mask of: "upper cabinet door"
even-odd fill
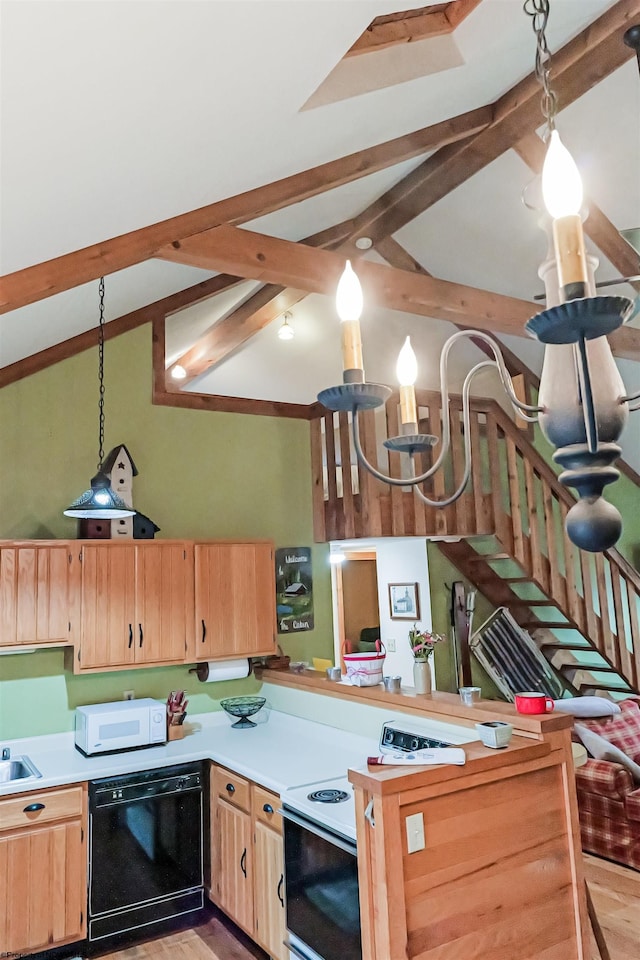
[[[136,656],[135,632],[137,628],[135,599],[136,587],[136,546],[130,542],[126,544],[82,544],[82,563],[80,667],[84,668],[118,666],[132,664]]]
[[[184,662],[187,652],[187,642],[191,640],[193,633],[193,562],[192,545],[180,542],[160,542],[150,545],[137,546],[136,558],[136,613],[134,631],[135,663]]]
[[[73,609],[71,584],[75,561],[68,542],[0,546],[0,645],[51,644],[67,644],[72,641]]]
[[[212,543],[195,545],[195,659],[217,659],[272,654],[275,650],[275,580],[273,545],[269,542],[248,543]]]

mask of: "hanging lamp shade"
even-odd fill
[[[104,296],[105,292],[104,277],[99,280],[98,369],[99,393],[98,405],[99,415],[98,459],[97,472],[90,482],[90,487],[63,512],[65,516],[80,519],[101,519],[105,520],[118,519],[134,515],[136,511],[127,506],[124,500],[112,490],[109,478],[105,472],[104,449],[104,398],[105,394],[104,377]]]
[[[109,478],[103,472],[99,472],[91,479],[91,487],[75,500],[70,505],[64,512],[65,516],[81,519],[118,519],[134,515],[136,511],[129,508],[121,497],[111,489]]]

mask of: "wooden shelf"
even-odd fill
[[[435,715],[471,727],[477,722],[499,719],[511,723],[520,736],[539,738],[545,734],[570,727],[573,721],[572,717],[559,713],[527,716],[517,713],[513,705],[506,702],[483,700],[473,707],[467,707],[462,704],[457,694],[435,692],[429,695],[416,695],[410,687],[397,694],[386,692],[381,684],[373,687],[358,687],[329,681],[323,673],[309,669],[299,674],[286,670],[257,670],[255,675],[264,682],[291,687],[328,696],[354,700],[373,706],[390,707],[408,713]]]

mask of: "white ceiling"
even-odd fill
[[[0,117],[1,126],[0,273],[5,274],[287,176],[491,102],[533,69],[534,37],[520,0],[485,0],[454,34],[464,64],[313,108],[301,109],[375,16],[425,4],[403,0],[96,0],[80,3],[73,0],[1,0]],[[521,195],[532,175],[515,154],[506,154],[399,232],[397,238],[433,275],[528,299],[542,288],[536,274],[546,246],[535,213],[522,206]],[[640,225],[640,80],[635,62],[630,62],[561,115],[559,128],[583,171],[586,190],[619,229]],[[273,324],[196,385],[201,391],[309,402],[319,388],[341,377],[334,312],[330,298],[310,297],[293,310],[296,340],[282,344]],[[3,366],[97,324],[97,284],[90,284],[0,317],[0,362]],[[420,158],[252,222],[250,228],[289,239],[300,239],[355,214],[420,162]],[[363,323],[365,359],[370,376],[393,381],[393,361],[406,331],[413,334],[427,386],[449,325],[381,310],[372,304]],[[107,320],[203,280],[205,272],[152,260],[107,278]],[[173,359],[247,291],[240,289],[175,316],[170,322],[169,354]],[[613,4],[615,0],[553,0],[548,43],[555,50]],[[513,337],[508,343],[536,366],[540,355],[537,346]],[[476,354],[461,352],[459,375]],[[428,40],[411,51],[422,49],[428,71]],[[603,263],[597,279],[615,274]]]

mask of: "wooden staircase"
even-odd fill
[[[392,488],[376,480],[354,460],[347,413],[326,413],[312,423],[312,449],[315,539],[319,541],[392,536],[418,536],[445,538],[438,546],[468,580],[494,605],[507,607],[519,624],[532,635],[546,658],[562,676],[570,689],[580,693],[603,692],[616,698],[637,692],[640,676],[640,576],[616,549],[593,555],[579,550],[569,540],[564,529],[565,516],[575,500],[529,439],[494,400],[473,399],[471,412],[472,472],[468,486],[457,502],[444,509],[426,508],[408,488]],[[451,400],[452,446],[446,467],[423,485],[425,494],[439,498],[459,484],[464,468],[460,399]],[[396,477],[402,477],[401,456],[388,453],[377,440],[384,424],[375,421],[379,413],[367,412],[361,420],[363,447],[369,459]],[[418,390],[420,431],[441,436],[441,395]],[[391,397],[383,413],[387,435],[398,433],[398,396]],[[415,469],[421,472],[431,463],[431,453],[416,458]]]

